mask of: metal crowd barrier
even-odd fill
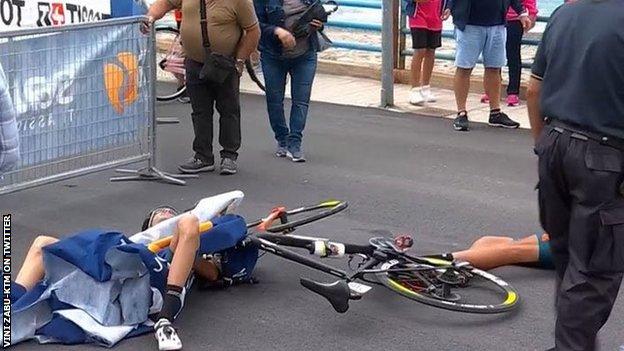
[[[141,16],[60,27],[36,28],[0,33],[0,64],[5,74],[17,116],[20,147],[20,160],[16,169],[4,174],[0,180],[0,194],[11,192],[88,173],[141,161],[148,161],[148,167],[140,171],[124,170],[139,175],[115,180],[142,179],[156,180],[164,178],[172,182],[185,183],[177,179],[170,179],[156,168],[155,97],[155,58],[154,33],[147,35],[140,32]]]

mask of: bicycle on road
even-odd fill
[[[166,24],[155,27],[157,76],[158,80],[165,81],[166,83],[157,84],[156,97],[157,101],[169,101],[174,100],[184,95],[186,91],[185,79],[184,56],[179,31],[175,24]],[[259,68],[259,61],[252,62],[251,60],[247,60],[245,64],[247,72],[260,89],[264,91],[265,87],[262,81],[258,76]],[[177,84],[170,84],[174,82]]]
[[[497,276],[475,268],[466,262],[452,262],[429,256],[416,256],[407,252],[413,245],[413,240],[408,235],[401,235],[394,238],[382,237],[373,237],[364,245],[338,242],[330,239],[295,235],[291,233],[299,227],[336,214],[349,207],[346,202],[332,200],[291,210],[281,207],[276,208],[266,218],[247,224],[249,229],[255,231],[240,242],[240,246],[253,245],[264,251],[336,277],[337,281],[327,284],[300,277],[300,285],[326,298],[339,314],[348,311],[350,300],[360,300],[372,287],[366,284],[383,286],[400,295],[421,303],[448,310],[471,313],[490,314],[510,311],[518,305],[519,297],[515,289]],[[308,253],[323,258],[348,258],[348,264],[352,271],[351,275],[345,271],[298,253],[290,248],[305,249]]]

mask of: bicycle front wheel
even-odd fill
[[[506,312],[516,307],[519,301],[518,293],[506,282],[490,273],[470,267],[453,268],[451,262],[436,259],[420,258],[430,263],[426,265],[396,260],[387,261],[380,266],[381,272],[376,274],[379,281],[389,289],[407,298],[432,306],[448,310],[470,313],[489,314]],[[448,284],[448,280],[453,280],[452,284]]]
[[[158,27],[155,29],[156,41],[156,69],[157,73],[156,94],[157,101],[170,101],[184,96],[186,92],[185,79],[183,50],[182,50],[179,32],[177,28],[169,27]]]
[[[286,233],[294,231],[297,227],[305,225],[325,218],[336,214],[344,210],[348,207],[348,203],[335,200],[328,200],[312,206],[306,206],[291,210],[274,211],[265,219],[246,224],[248,228],[256,228],[271,233]],[[274,222],[279,221],[279,223]]]

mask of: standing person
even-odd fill
[[[505,45],[506,41],[506,30],[505,25],[507,12],[510,6],[517,12],[524,29],[529,28],[530,21],[521,0],[450,0],[444,18],[452,14],[455,27],[456,45],[456,69],[454,85],[454,89],[458,112],[453,124],[454,129],[458,131],[469,131],[468,116],[466,106],[470,83],[471,73],[479,58],[482,54],[485,71],[483,83],[486,94],[490,97],[490,108],[489,125],[507,128],[518,128],[520,124],[510,119],[500,108],[501,69],[506,63]]]
[[[529,84],[528,107],[536,153],[539,157],[539,196],[540,218],[542,225],[550,235],[551,248],[557,273],[555,347],[557,351],[580,350],[595,350],[596,335],[607,320],[618,294],[624,270],[624,136],[624,29],[624,0],[578,0],[560,7],[551,17],[536,55]]]
[[[415,6],[407,6],[408,17],[412,38],[412,46],[414,50],[411,65],[411,74],[412,88],[410,94],[410,103],[416,105],[421,105],[427,102],[435,102],[436,98],[430,87],[430,81],[435,61],[435,50],[441,46],[442,42],[442,18],[443,12],[446,6],[446,0],[403,0],[411,2]]]
[[[511,7],[507,14],[507,22],[506,26],[507,30],[506,51],[509,80],[507,88],[507,96],[506,100],[507,106],[513,107],[520,105],[520,98],[519,98],[521,79],[522,65],[521,46],[524,33],[524,29],[518,14]],[[531,25],[528,30],[534,27],[536,22],[538,12],[536,0],[523,0],[523,4],[527,10],[531,21]],[[489,97],[486,93],[481,100],[484,104],[489,102]]]
[[[259,40],[260,32],[252,4],[250,0],[205,0],[207,9],[207,33],[210,43],[210,50],[215,54],[227,57],[236,61],[236,68],[220,83],[199,79],[205,58],[200,16],[200,0],[157,0],[149,9],[148,14],[150,23],[161,18],[168,12],[177,8],[182,10],[183,18],[181,26],[181,36],[186,57],[185,63],[187,92],[191,102],[195,138],[193,142],[194,156],[178,167],[184,173],[210,172],[215,170],[212,141],[213,137],[213,117],[215,105],[219,115],[219,142],[222,147],[220,174],[237,174],[237,152],[241,144],[239,84],[245,61],[255,49]]]
[[[506,47],[509,75],[509,80],[507,88],[507,96],[506,101],[507,105],[511,107],[519,105],[520,101],[519,97],[520,89],[522,65],[521,48],[522,40],[525,30],[518,14],[513,8],[510,8],[507,14],[507,36]],[[531,22],[530,27],[526,29],[527,31],[534,27],[537,17],[538,12],[536,0],[523,0],[523,3],[528,12]]]
[[[267,109],[271,127],[274,133],[277,144],[275,155],[279,157],[288,157],[294,162],[306,162],[302,146],[303,131],[306,123],[312,86],[316,71],[317,63],[317,53],[320,48],[318,32],[323,27],[323,23],[318,20],[311,21],[305,34],[295,37],[293,31],[295,23],[303,12],[312,4],[312,0],[254,0],[254,4],[262,32],[259,49],[261,53],[261,63],[265,81]],[[289,124],[287,126],[284,109],[284,100],[287,74],[291,76],[291,93],[292,101]]]
[[[0,66],[0,179],[2,174],[13,169],[17,164],[19,157],[19,138],[16,117],[16,112],[10,94],[7,80],[1,65]]]

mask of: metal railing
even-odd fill
[[[398,26],[398,35],[391,38],[398,50],[396,68],[404,68],[404,58],[413,54],[413,49],[405,47],[406,39],[406,35],[410,34],[410,30],[407,26],[405,17],[402,12],[400,4],[392,3],[393,8],[398,8],[398,11],[394,11],[392,19],[394,25]],[[382,24],[376,23],[367,23],[330,19],[327,24],[328,27],[333,28],[368,31],[377,32],[382,33]],[[339,41],[337,40],[333,42],[335,48],[365,51],[378,53],[382,53],[382,45],[365,43],[350,41]],[[382,1],[370,0],[341,0],[339,3],[341,7],[349,7],[363,9],[375,9],[382,10]],[[453,61],[455,57],[455,53],[442,52],[439,49],[436,53],[436,59]],[[525,37],[522,41],[522,45],[533,46],[539,45],[539,39]],[[452,30],[445,30],[442,34],[443,38],[454,39],[454,34]],[[549,16],[538,16],[537,21],[543,23],[548,22]],[[526,60],[523,64],[523,68],[530,68],[532,62]],[[402,0],[393,0],[399,2]]]
[[[148,160],[148,167],[132,178],[162,179],[164,174],[156,169],[155,90],[155,57],[154,32],[149,35],[141,33],[142,16],[66,26],[27,29],[0,33],[0,65],[4,73],[18,128],[20,157],[17,168],[0,176],[0,194],[6,193],[118,166]],[[172,182],[184,183],[178,180],[166,179]],[[139,173],[127,169],[126,173]]]
[[[153,81],[148,77],[152,68],[150,38],[139,31],[140,19],[130,18],[59,27],[36,28],[0,33],[0,61],[5,73],[17,118],[20,149],[20,159],[17,169],[4,174],[0,182],[1,194],[137,161],[154,160],[153,125],[154,107],[151,102]]]

